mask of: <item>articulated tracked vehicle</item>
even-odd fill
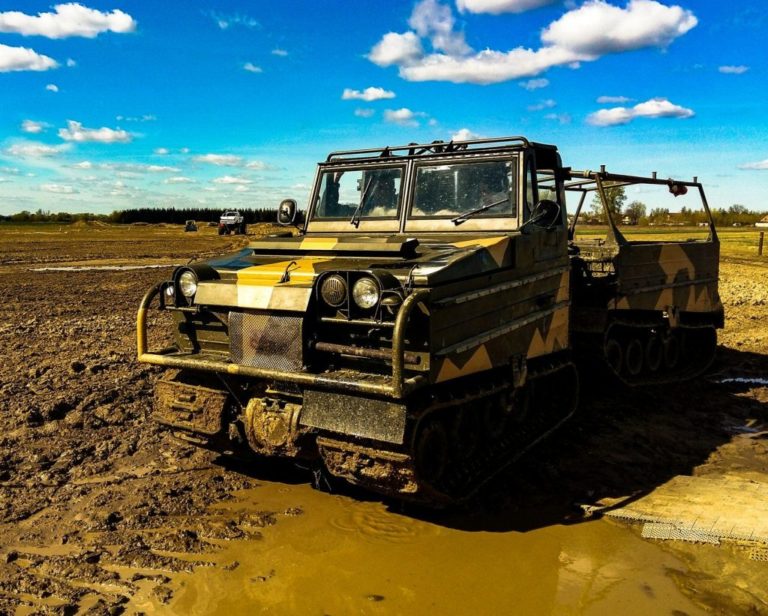
[[[629,386],[675,381],[697,376],[709,367],[714,359],[717,339],[716,330],[724,325],[723,307],[718,292],[719,262],[719,241],[702,185],[696,179],[685,181],[607,173],[603,167],[600,172],[570,172],[565,187],[567,193],[581,195],[570,225],[572,272],[572,302],[571,324],[572,344],[582,365],[594,365],[594,360],[601,361],[616,376]],[[682,241],[663,239],[675,235],[674,222],[668,222],[654,234],[642,233],[634,240],[627,239],[634,228],[630,219],[622,234],[610,199],[616,190],[633,190],[635,194],[664,203],[663,198],[683,201],[682,209],[702,212],[706,236]],[[578,221],[587,194],[595,195],[609,230],[606,239],[580,239]]]
[[[699,244],[626,242],[609,213],[610,233],[606,240],[574,240],[578,211],[570,228],[564,202],[568,191],[605,193],[605,186],[658,180],[564,169],[556,147],[512,137],[335,152],[319,165],[302,227],[253,241],[238,253],[177,268],[171,279],[155,286],[145,295],[138,313],[138,360],[170,368],[156,388],[154,417],[187,441],[222,452],[291,458],[328,474],[396,498],[437,503],[464,499],[572,415],[578,399],[578,372],[571,356],[604,360],[623,381],[637,383],[689,375],[702,370],[723,315],[717,294],[717,238],[710,219],[710,237]],[[147,349],[147,310],[155,300],[174,321],[174,346],[153,352]],[[278,208],[278,222],[289,227],[296,217],[297,202],[287,199]],[[700,185],[669,182],[677,188]]]

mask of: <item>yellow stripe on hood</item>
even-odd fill
[[[332,260],[327,258],[304,258],[248,267],[237,271],[237,303],[239,307],[259,309],[301,311],[306,310],[311,296],[313,283],[317,275],[315,268],[317,264]],[[286,276],[287,280],[280,283]]]

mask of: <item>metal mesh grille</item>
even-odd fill
[[[232,362],[260,368],[285,371],[299,371],[302,366],[302,317],[271,313],[265,311],[233,312],[229,314],[230,336],[230,358]]]

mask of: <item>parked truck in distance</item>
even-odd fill
[[[627,241],[608,214],[610,236],[600,240],[579,239],[578,214],[585,195],[595,193],[605,202],[607,185],[666,185],[673,195],[696,188],[709,212],[699,183],[575,171],[563,166],[557,148],[517,136],[334,152],[319,164],[304,223],[298,230],[258,239],[236,253],[183,266],[147,292],[138,311],[138,360],[170,369],[156,387],[154,418],[184,440],[219,452],[290,458],[302,465],[392,497],[433,503],[463,500],[569,418],[577,406],[580,371],[594,371],[599,364],[630,385],[694,376],[705,368],[714,353],[715,329],[722,326],[722,306],[717,295],[718,241],[711,218],[708,238],[702,242]],[[147,311],[155,299],[174,318],[173,346],[162,350],[148,350]],[[295,225],[297,202],[285,199],[278,208],[278,223]],[[583,195],[570,227],[565,206],[567,193]]]
[[[237,211],[225,211],[221,216],[219,221],[218,230],[218,235],[241,234],[245,234],[247,229],[244,216]]]

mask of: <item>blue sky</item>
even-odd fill
[[[70,3],[0,0],[0,215],[25,210],[102,212],[145,206],[273,207],[286,196],[305,204],[316,162],[335,149],[372,147],[471,136],[522,135],[559,146],[565,165],[590,170],[604,164],[612,171],[702,179],[712,206],[725,207],[737,202],[758,210],[768,209],[768,103],[765,0],[725,3],[713,0],[471,0],[272,2],[240,0],[89,1]]]

